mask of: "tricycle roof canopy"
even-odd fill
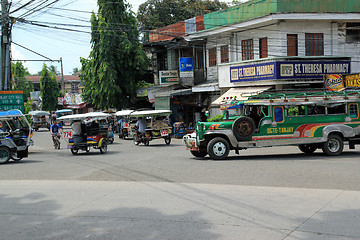
[[[50,114],[50,113],[46,111],[31,111],[30,110],[29,115],[36,116],[46,116],[44,115],[49,116]]]
[[[20,110],[15,109],[13,110],[5,111],[1,111],[0,114],[0,118],[16,117],[20,116],[24,116]]]
[[[131,114],[131,113],[135,111],[133,110],[120,110],[122,111],[118,111],[114,114],[117,116],[127,116]]]
[[[130,114],[130,116],[139,117],[157,116],[167,116],[171,114],[172,113],[171,110],[146,110],[142,111],[135,111]]]
[[[111,116],[110,115],[110,114],[105,113],[101,112],[89,112],[91,113],[79,114],[69,115],[63,116],[58,118],[58,120],[68,120],[72,121],[77,120],[85,120],[89,118],[93,119],[91,120],[105,119]]]

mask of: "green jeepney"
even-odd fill
[[[297,145],[302,152],[309,154],[313,153],[316,149],[321,148],[326,155],[334,156],[342,153],[344,146],[344,142],[349,142],[349,149],[354,149],[356,144],[360,144],[360,120],[359,115],[360,91],[352,91],[348,90],[339,92],[326,91],[294,93],[284,91],[280,93],[265,93],[250,97],[247,101],[238,102],[234,101],[227,104],[223,122],[200,122],[196,124],[194,133],[183,136],[183,142],[193,155],[197,157],[204,157],[208,154],[213,159],[225,159],[228,155],[230,150],[234,150],[238,154],[240,149],[292,145]]]

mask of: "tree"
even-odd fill
[[[60,75],[60,73],[61,72],[57,71],[57,67],[53,65],[52,64],[49,68],[49,70],[55,74],[56,75]]]
[[[57,102],[58,104],[59,89],[58,82],[57,84],[55,73],[51,71],[52,70],[46,66],[48,65],[44,64],[41,73],[40,85],[42,101],[42,110],[47,111],[52,111],[56,110]]]
[[[73,68],[73,70],[71,74],[73,75],[77,75],[79,71],[80,71],[78,67],[74,67],[76,68]]]
[[[137,14],[137,19],[139,23],[141,28],[147,30],[151,30],[167,26],[188,19],[201,15],[216,11],[222,9],[228,8],[228,4],[224,2],[220,2],[219,0],[149,0],[144,3],[140,5]]]
[[[17,62],[15,63],[11,63],[11,66],[14,83],[13,81],[13,90],[22,90],[23,92],[25,102],[30,96],[30,92],[34,91],[34,87],[32,82],[28,80],[26,80],[26,76],[30,75],[27,68],[25,68],[21,62]]]
[[[149,60],[146,56],[139,41],[139,34],[136,19],[130,9],[128,4],[125,4],[123,0],[98,0],[99,9],[97,15],[93,13],[91,18],[92,32],[91,40],[92,48],[88,59],[81,58],[82,69],[81,70],[81,80],[85,82],[85,87],[82,95],[85,100],[92,103],[98,108],[108,109],[114,107],[120,109],[128,106],[130,100],[136,93],[136,83],[139,76],[144,73],[148,66]]]

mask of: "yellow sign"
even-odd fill
[[[340,91],[344,89],[344,83],[343,76],[339,74],[333,74],[331,75],[325,75],[324,85],[325,87],[326,88],[332,91]]]
[[[360,85],[360,74],[352,74],[350,75],[346,75],[345,78],[346,87],[358,87],[359,89]]]

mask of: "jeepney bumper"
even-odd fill
[[[192,132],[194,133],[184,135],[182,139],[183,146],[184,145],[185,145],[187,150],[194,151],[199,151],[199,148],[197,142],[197,137],[195,132]]]

